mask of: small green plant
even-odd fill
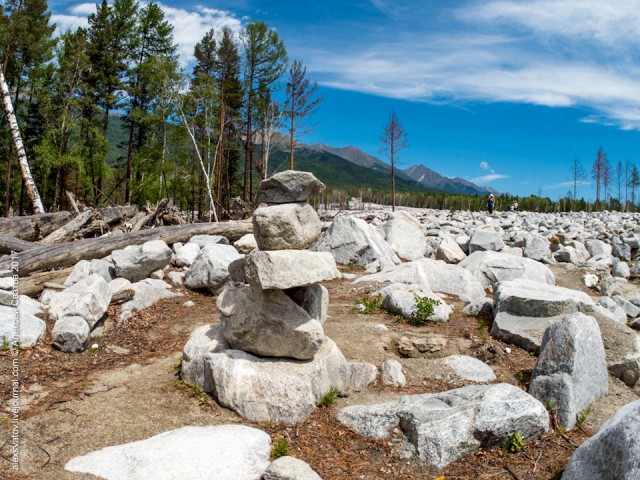
[[[207,403],[207,398],[204,396],[200,396],[198,400],[199,405],[202,406],[206,405],[208,402]]]
[[[500,375],[497,380],[499,383],[503,383],[505,381],[505,377],[502,375]]]
[[[481,329],[485,329],[487,325],[486,324],[486,320],[483,318],[479,318],[478,323],[478,328]]]
[[[288,455],[288,450],[289,442],[284,439],[278,439],[275,443],[272,449],[271,456],[272,460],[275,460],[281,457]]]
[[[173,371],[175,375],[179,376],[181,372],[182,366],[183,358],[181,355],[177,360],[173,367]]]
[[[551,411],[555,410],[556,406],[557,406],[557,402],[555,398],[548,398],[546,402],[546,408]]]
[[[360,313],[367,314],[373,313],[381,307],[382,301],[381,297],[374,297],[372,298],[361,298],[356,300],[356,306],[352,310]]]
[[[566,429],[562,424],[558,424],[556,429],[557,433],[559,436],[564,437],[566,434]]]
[[[576,425],[580,428],[582,428],[587,418],[591,411],[591,407],[588,407],[582,411],[579,416],[576,422]]]
[[[318,405],[323,408],[328,407],[334,403],[340,391],[334,387],[331,387],[319,400]]]
[[[516,430],[511,437],[505,444],[503,447],[503,451],[510,453],[518,453],[526,444],[526,440],[523,438],[518,430]]]
[[[440,300],[434,299],[427,297],[420,297],[414,293],[414,298],[416,303],[409,320],[412,325],[419,326],[424,325],[433,316],[435,307],[441,304]]]

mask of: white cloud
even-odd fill
[[[75,15],[51,14],[51,22],[56,25],[56,29],[55,34],[58,35],[68,30],[76,31],[75,30],[81,27],[86,28],[88,25],[88,19],[85,15],[84,17]]]
[[[475,1],[463,8],[438,11],[438,18],[448,17],[447,28],[434,28],[430,18],[415,14],[412,20],[389,21],[389,29],[397,32],[381,38],[359,38],[355,44],[329,44],[323,49],[307,50],[304,54],[310,69],[322,85],[392,98],[439,103],[461,101],[513,102],[558,107],[581,106],[596,112],[582,121],[614,124],[622,129],[640,129],[640,67],[631,60],[640,48],[640,30],[634,27],[640,23],[640,0],[613,3],[591,0],[526,0],[517,2],[498,0],[483,2]],[[370,0],[381,9],[387,4],[379,0]]]
[[[476,177],[470,180],[472,183],[481,184],[488,183],[496,180],[505,179],[511,178],[511,177],[507,175],[499,174],[491,173],[493,174],[483,175],[485,176]]]
[[[70,7],[69,11],[73,14],[79,16],[83,16],[87,17],[91,14],[96,12],[96,3],[81,3]]]

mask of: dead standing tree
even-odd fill
[[[322,96],[312,99],[318,90],[317,82],[312,82],[306,76],[306,69],[300,61],[295,60],[289,70],[289,79],[286,86],[287,99],[285,105],[285,113],[289,121],[290,145],[290,170],[294,170],[294,146],[296,137],[309,133],[310,129],[300,130],[300,123],[306,118],[310,116],[317,110],[318,106],[322,99]]]
[[[22,140],[19,128],[10,97],[10,92],[3,73],[0,70],[0,89],[2,94],[4,107],[11,133],[14,145],[20,165],[27,192],[32,202],[34,214],[40,214],[44,213],[44,208],[38,190],[32,177],[26,154]]]
[[[399,159],[399,153],[408,146],[407,139],[407,135],[398,117],[393,110],[391,111],[388,122],[384,128],[384,131],[380,139],[382,143],[381,152],[390,159],[391,169],[391,181],[392,211],[395,211],[395,167]]]

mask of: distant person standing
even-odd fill
[[[487,203],[487,207],[489,214],[492,214],[494,209],[495,201],[495,196],[492,194],[490,194]]]

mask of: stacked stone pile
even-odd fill
[[[323,328],[328,308],[328,292],[321,282],[340,277],[331,253],[309,251],[319,238],[322,225],[315,211],[307,202],[309,196],[319,194],[325,186],[310,173],[289,171],[277,174],[260,184],[259,200],[266,204],[256,210],[253,217],[254,235],[258,249],[229,265],[230,281],[219,296],[217,304],[221,312],[221,324],[203,327],[194,332],[184,349],[182,370],[183,378],[211,393],[221,405],[228,407],[250,420],[294,423],[302,420],[312,412],[321,396],[331,388],[346,390],[354,374],[334,342],[325,337]]]

